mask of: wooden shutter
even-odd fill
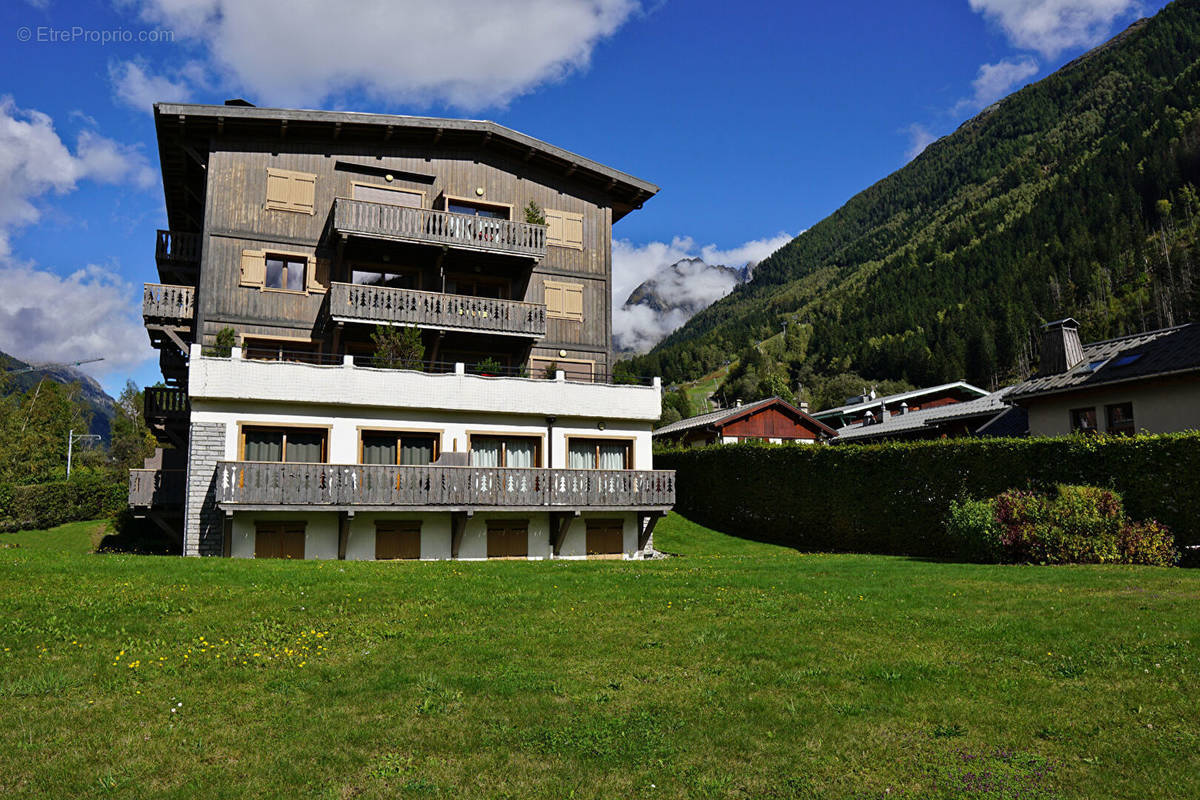
[[[314,214],[316,174],[269,168],[267,174],[266,209],[283,210]]]
[[[578,284],[572,284],[564,286],[563,293],[564,300],[563,305],[563,317],[581,322],[583,318],[583,286]]]
[[[545,304],[548,314],[552,316],[562,316],[564,306],[563,289],[561,284],[545,281]]]
[[[552,245],[577,249],[582,249],[583,245],[582,231],[583,227],[583,214],[568,212],[552,209],[543,209],[547,227],[547,244]]]
[[[562,243],[563,231],[563,212],[556,210],[547,208],[542,211],[546,221],[547,231],[546,240],[548,245],[559,245]]]
[[[307,287],[309,292],[323,292],[328,289],[330,273],[330,259],[318,258],[309,256]]]
[[[624,551],[623,521],[619,520],[586,520],[586,555],[621,555]]]
[[[266,207],[277,209],[286,209],[290,202],[291,183],[289,174],[277,170],[267,169],[267,178]]]
[[[376,522],[376,535],[375,556],[376,560],[408,559],[420,559],[420,537],[421,525],[420,521]]]
[[[284,558],[303,559],[305,555],[305,524],[301,522],[276,522],[272,523],[260,522],[255,525],[255,558]]]
[[[316,175],[300,174],[294,174],[291,180],[291,209],[310,214],[314,213]]]
[[[241,255],[240,278],[240,285],[262,288],[265,282],[265,251],[243,250]]]
[[[487,526],[487,554],[489,558],[519,558],[528,556],[528,520],[513,520],[511,521],[488,521]]]
[[[423,204],[423,193],[390,187],[354,184],[352,188],[353,199],[384,204],[395,205],[406,207],[420,208]]]

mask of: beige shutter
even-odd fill
[[[327,290],[329,285],[330,267],[330,259],[318,258],[310,256],[308,267],[308,278],[307,287],[309,292],[323,292]]]
[[[315,193],[315,184],[316,176],[298,173],[292,176],[291,183],[291,209],[310,214],[314,213]]]
[[[563,217],[563,227],[562,246],[583,250],[583,218],[582,214],[573,214],[564,212]]]
[[[564,287],[563,292],[564,301],[563,306],[563,316],[570,319],[582,321],[583,317],[583,285],[572,284]]]
[[[286,209],[290,202],[291,181],[287,174],[268,168],[266,202],[267,208]]]
[[[563,212],[547,208],[542,211],[546,221],[547,231],[546,240],[548,245],[561,245],[563,233]]]
[[[262,288],[265,282],[265,255],[264,251],[248,250],[243,250],[241,256],[240,285]]]
[[[564,302],[562,285],[546,282],[545,287],[545,303],[548,314],[554,316],[561,316],[563,313]]]

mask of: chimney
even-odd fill
[[[740,398],[736,400],[736,407],[742,407],[743,403],[742,398],[741,400]]]
[[[909,413],[909,407],[906,401],[902,401],[900,408],[900,414],[903,415]]]
[[[1078,330],[1078,323],[1071,317],[1045,324],[1042,329],[1039,375],[1049,375],[1063,373],[1073,368],[1083,361],[1084,356]]]
[[[807,413],[809,412],[809,403],[806,401],[800,401],[798,406],[800,411]]]

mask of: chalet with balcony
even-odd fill
[[[809,415],[805,409],[795,407],[778,397],[774,397],[744,405],[739,401],[736,406],[682,419],[658,428],[653,435],[659,442],[687,447],[757,441],[775,444],[790,443],[810,444],[827,442],[838,435],[837,431]]]
[[[146,391],[146,418],[165,450],[129,477],[133,509],[179,534],[185,555],[328,558],[638,557],[651,551],[653,525],[674,502],[674,474],[651,469],[651,426],[661,412],[659,379],[638,386],[611,383],[611,226],[658,192],[654,185],[491,122],[350,113],[256,108],[242,103],[219,106],[158,103],[154,109],[170,230],[157,233],[158,282],[145,287],[143,311],[150,342],[159,350],[165,386]],[[403,362],[380,358],[373,335],[400,326],[421,343]]]

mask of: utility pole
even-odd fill
[[[96,440],[102,438],[98,435],[86,434],[75,435],[73,428],[69,431],[68,454],[68,460],[66,474],[67,479],[70,478],[72,467],[73,445],[75,441]]]

